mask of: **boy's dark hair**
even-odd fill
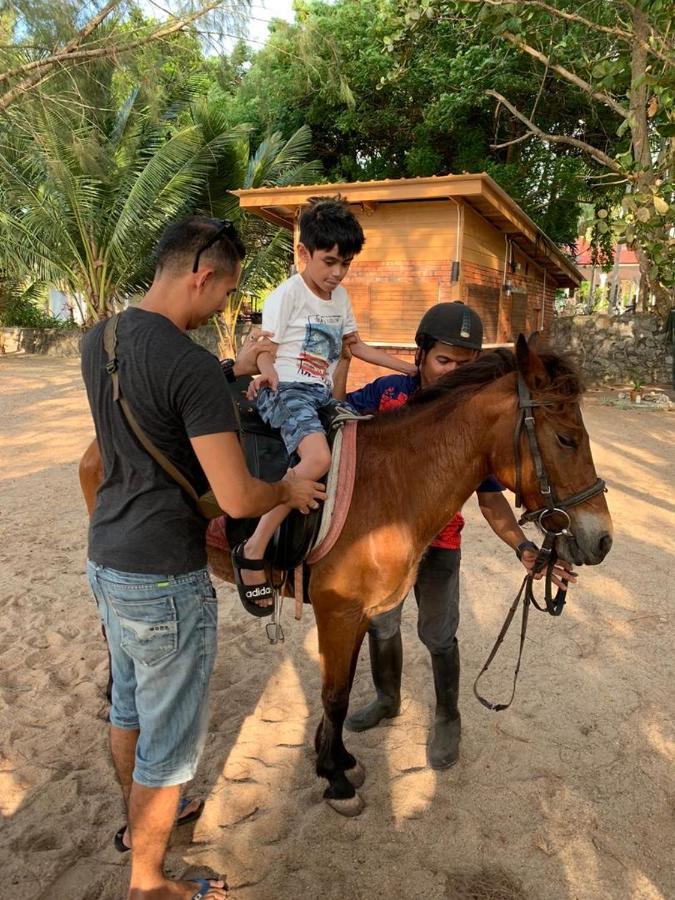
[[[336,244],[342,258],[350,258],[359,253],[366,241],[360,224],[343,199],[338,195],[331,197],[314,197],[309,199],[308,204],[301,213],[299,223],[300,230],[299,241],[312,253],[316,250],[331,250]]]
[[[204,216],[192,216],[181,221],[170,224],[163,232],[156,246],[155,257],[157,271],[168,269],[175,271],[192,270],[197,255],[208,242],[225,224],[223,220],[209,218]],[[207,263],[214,266],[217,271],[233,275],[239,262],[245,258],[246,249],[235,228],[231,225],[214,244],[204,251],[200,258],[200,263]]]

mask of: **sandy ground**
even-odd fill
[[[585,411],[598,468],[611,487],[609,501],[616,528],[614,549],[603,567],[584,570],[582,583],[559,621],[533,613],[516,702],[500,716],[483,710],[471,695],[472,680],[489,651],[520,578],[518,564],[484,524],[473,500],[467,506],[462,592],[463,736],[461,762],[446,774],[425,768],[425,744],[432,699],[430,664],[415,632],[414,603],[407,604],[405,624],[404,712],[399,718],[368,734],[348,736],[348,745],[367,767],[366,810],[359,819],[343,820],[320,801],[324,784],[314,777],[310,742],[320,711],[316,633],[310,612],[299,625],[286,610],[286,644],[269,647],[261,623],[245,615],[229,586],[220,584],[220,653],[213,682],[210,736],[194,791],[207,797],[206,812],[195,828],[175,835],[168,861],[174,875],[208,869],[227,874],[233,896],[247,900],[278,898],[465,898],[506,900],[674,897],[672,801],[673,630],[672,626],[674,414],[612,409],[590,400]],[[84,576],[86,520],[77,482],[76,463],[92,432],[76,360],[0,359],[0,696],[0,810],[0,897],[53,900],[110,900],[124,897],[129,860],[113,850],[111,837],[124,819],[106,748],[105,654]],[[484,687],[493,696],[509,696],[516,630]],[[353,698],[357,704],[369,694],[367,663],[362,659]]]

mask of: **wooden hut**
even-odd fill
[[[296,244],[299,209],[312,197],[339,194],[348,202],[361,223],[366,236],[365,248],[353,263],[344,284],[349,292],[361,335],[367,342],[411,357],[416,326],[425,310],[438,301],[462,300],[482,315],[486,346],[509,343],[520,333],[546,329],[552,318],[555,293],[560,288],[577,287],[584,278],[575,266],[486,173],[423,178],[254,189],[236,191],[242,208],[274,224],[293,230]],[[363,376],[372,378],[373,368],[368,367]],[[353,375],[356,382],[361,376],[358,365]]]

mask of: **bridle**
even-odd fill
[[[520,589],[508,613],[499,635],[487,660],[474,682],[474,694],[485,707],[494,711],[500,711],[509,707],[514,699],[526,632],[530,605],[553,616],[560,616],[565,608],[566,588],[559,588],[554,598],[552,588],[552,577],[554,567],[558,558],[555,549],[556,538],[561,535],[572,536],[568,510],[607,490],[604,480],[597,478],[593,483],[567,498],[559,499],[549,480],[536,437],[536,425],[533,411],[535,407],[550,405],[545,401],[534,401],[520,370],[517,374],[518,412],[514,434],[515,488],[516,508],[523,507],[522,490],[522,475],[521,438],[524,431],[544,505],[534,510],[526,510],[519,519],[518,525],[535,522],[543,533],[544,538],[531,571],[525,576]],[[487,670],[498,651],[518,608],[522,597],[523,605],[519,652],[515,670],[511,697],[506,704],[492,703],[480,695],[477,689],[478,681]],[[533,591],[534,576],[545,569],[545,606],[539,605]],[[556,530],[545,526],[545,520],[555,515],[565,517],[566,524]]]

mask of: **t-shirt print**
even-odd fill
[[[298,374],[326,381],[330,364],[339,358],[341,351],[341,346],[343,327],[342,317],[338,315],[329,316],[315,315],[308,315],[305,330],[305,334],[300,352],[298,356]]]

